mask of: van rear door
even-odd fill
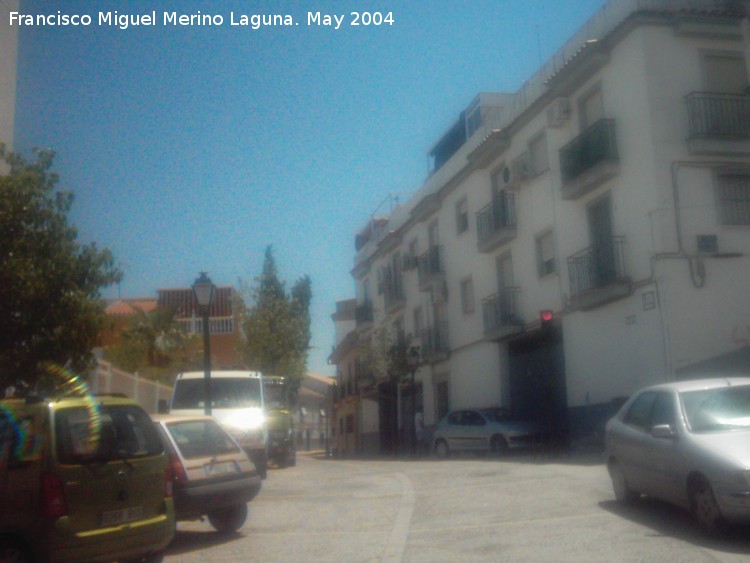
[[[137,405],[119,404],[115,405],[99,405],[93,408],[77,407],[58,409],[55,415],[55,443],[58,473],[63,476],[62,480],[68,512],[68,524],[74,533],[79,533],[112,528],[127,528],[132,524],[164,515],[164,500],[166,459],[160,439],[148,415]]]

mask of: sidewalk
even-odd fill
[[[581,465],[596,465],[604,463],[604,454],[601,449],[593,447],[585,448],[580,447],[563,450],[519,451],[510,453],[503,457],[483,456],[487,459],[526,462],[533,462],[541,464],[548,463],[567,463]],[[297,455],[322,460],[386,461],[443,461],[431,453],[426,452],[413,458],[410,452],[395,455],[372,453],[366,453],[342,456],[335,456],[331,453],[327,457],[325,449],[315,449],[309,450],[297,451]],[[455,454],[452,459],[472,459],[475,457],[470,453]]]

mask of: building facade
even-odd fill
[[[356,333],[359,343],[370,341],[382,330],[394,341],[419,345],[422,355],[415,388],[401,383],[392,395],[385,379],[375,380],[380,421],[394,409],[401,429],[409,427],[412,403],[423,410],[428,431],[450,408],[504,406],[516,416],[548,423],[565,441],[596,433],[623,399],[644,385],[707,373],[750,372],[750,255],[750,91],[748,87],[750,37],[745,2],[706,0],[609,0],[517,93],[505,94],[480,93],[431,149],[432,169],[425,183],[410,200],[383,217],[370,220],[355,239]],[[339,369],[339,386],[348,377]]]
[[[235,289],[230,286],[216,286],[214,299],[209,309],[209,332],[211,351],[211,360],[213,369],[230,369],[243,365],[239,348],[241,334],[238,310],[237,306],[239,297]],[[192,288],[157,289],[157,306],[165,309],[172,308],[176,309],[176,318],[177,322],[186,334],[203,335],[203,322],[199,307]]]

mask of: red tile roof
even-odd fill
[[[157,305],[157,300],[153,298],[137,298],[133,299],[122,299],[115,301],[107,306],[105,309],[105,314],[114,316],[121,315],[132,315],[136,314],[136,309],[139,309],[145,312],[149,312],[155,309]]]

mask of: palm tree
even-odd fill
[[[146,350],[146,360],[148,366],[160,366],[169,362],[169,355],[183,348],[187,339],[185,334],[176,319],[177,308],[173,307],[158,307],[148,312],[136,307],[136,315],[132,321],[129,329],[125,331],[123,335],[125,339],[143,343]]]

